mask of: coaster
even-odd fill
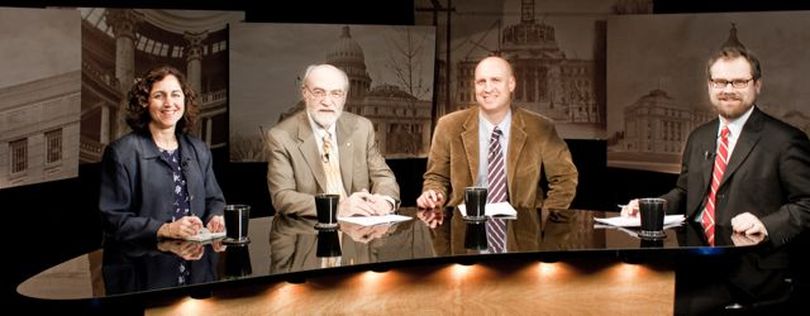
[[[662,239],[666,238],[666,233],[662,230],[658,231],[654,231],[640,230],[638,233],[638,237],[644,239]]]
[[[221,241],[225,244],[234,245],[243,245],[249,243],[250,241],[248,237],[245,237],[237,239],[231,238],[226,238]]]
[[[466,222],[479,223],[487,221],[487,217],[485,216],[462,216],[462,219]]]
[[[337,223],[330,224],[322,223],[317,223],[314,227],[316,230],[323,231],[337,230],[339,228],[339,224]]]

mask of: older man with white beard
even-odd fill
[[[329,64],[310,65],[305,71],[301,92],[307,109],[284,120],[270,130],[267,136],[269,154],[267,180],[274,208],[281,214],[304,216],[316,216],[314,195],[320,193],[341,194],[338,210],[338,216],[363,215],[378,215],[393,212],[399,203],[399,187],[392,172],[377,148],[373,125],[369,120],[355,114],[343,112],[349,87],[348,77],[343,71]]]

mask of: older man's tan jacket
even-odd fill
[[[575,195],[578,178],[578,174],[566,144],[558,135],[551,120],[531,111],[513,105],[509,144],[506,159],[507,181],[509,201],[516,208],[567,209]],[[423,191],[431,189],[441,193],[445,197],[450,197],[447,204],[453,206],[463,203],[464,188],[475,185],[479,166],[479,111],[478,106],[448,114],[440,119],[434,132],[428,162],[427,170],[424,176]],[[541,175],[545,175],[550,189],[546,198],[540,187]]]
[[[274,209],[283,214],[305,216],[316,216],[314,194],[325,192],[326,178],[316,141],[305,110],[301,111],[272,128],[267,134],[268,158],[268,168],[267,179]],[[336,139],[338,144],[340,168],[345,191],[349,194],[365,189],[372,193],[389,196],[399,202],[399,187],[392,172],[378,150],[372,123],[367,119],[344,111],[336,123]]]

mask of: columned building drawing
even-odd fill
[[[418,156],[426,156],[430,145],[431,125],[431,102],[418,99],[395,86],[386,84],[377,86],[371,90],[359,104],[357,113],[371,120],[374,125],[380,150],[388,158],[400,158]]]
[[[82,19],[82,56],[81,147],[80,154],[82,162],[95,162],[100,160],[105,145],[129,131],[124,121],[126,94],[136,77],[155,65],[166,64],[177,68],[185,73],[191,85],[198,92],[200,112],[196,134],[213,148],[224,147],[228,140],[227,118],[227,53],[228,42],[227,23],[242,20],[241,13],[124,9],[80,8]]]
[[[56,180],[78,176],[78,171],[80,79],[80,72],[77,70],[66,73],[6,87],[0,89],[0,188],[37,183],[48,180]]]
[[[623,109],[624,125],[624,131],[608,138],[608,165],[614,167],[639,168],[664,172],[676,173],[680,171],[679,162],[689,134],[695,128],[713,118],[714,114],[708,107],[692,106],[681,104],[662,89],[654,89]]]
[[[680,159],[689,134],[697,127],[717,117],[710,104],[684,104],[668,94],[665,90],[659,88],[653,90],[639,98],[634,102],[624,107],[623,112],[623,131],[618,132],[608,138],[608,165],[614,167],[637,168],[674,173],[680,172]],[[746,48],[738,39],[736,25],[732,23],[726,40],[720,47],[733,47]],[[798,115],[792,115],[794,125],[801,126],[802,118]]]
[[[707,109],[691,108],[676,104],[673,98],[664,91],[659,89],[655,89],[624,109],[625,125],[624,137],[620,146],[623,151],[645,153],[656,153],[676,155],[680,155],[690,132],[696,127],[711,119],[712,113]]]

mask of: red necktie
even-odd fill
[[[506,202],[508,198],[506,182],[506,178],[504,170],[504,160],[503,151],[499,139],[503,136],[503,132],[496,126],[494,129],[490,139],[488,157],[488,203]],[[506,250],[506,226],[504,220],[495,218],[490,218],[487,222],[486,226],[489,245],[492,252],[499,253]]]
[[[704,211],[701,220],[709,245],[714,247],[715,241],[715,206],[717,192],[727,166],[729,153],[728,148],[728,143],[729,129],[725,125],[721,131],[719,144],[718,145],[713,168],[712,180]]]

